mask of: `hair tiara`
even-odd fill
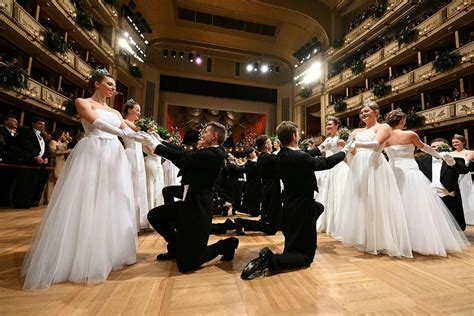
[[[136,104],[137,104],[137,102],[131,98],[125,102],[125,106],[132,106]]]
[[[109,73],[106,68],[101,68],[103,69],[98,69],[93,72],[98,75],[105,76],[109,75]]]

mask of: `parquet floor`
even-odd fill
[[[290,315],[313,314],[344,315],[353,314],[432,315],[474,315],[474,245],[462,254],[451,255],[447,258],[417,256],[413,259],[397,259],[382,255],[376,256],[362,253],[352,248],[347,247],[323,234],[318,235],[318,253],[314,263],[307,269],[258,278],[250,281],[241,281],[240,272],[247,262],[256,256],[261,247],[268,246],[277,252],[283,249],[283,238],[281,234],[271,237],[254,234],[241,237],[237,255],[233,262],[212,261],[194,274],[178,274],[174,262],[155,262],[156,254],[165,250],[165,243],[155,232],[139,236],[138,263],[110,275],[107,281],[99,285],[89,286],[70,284],[55,284],[48,291],[23,292],[20,268],[33,234],[45,208],[26,210],[0,210],[0,315],[154,315],[209,315]],[[470,240],[474,243],[474,226],[469,226],[466,232]],[[211,236],[211,243],[222,236]]]

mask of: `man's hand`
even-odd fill
[[[44,164],[48,164],[48,158],[45,158],[43,161]]]
[[[129,136],[131,138],[138,142],[142,143],[143,145],[151,147],[153,151],[161,142],[157,139],[154,137],[144,132],[137,132],[139,133],[135,133]]]
[[[44,160],[40,157],[42,156],[39,156],[35,157],[36,162],[39,164],[44,164]]]
[[[344,147],[346,143],[345,142],[344,140],[340,139],[338,139],[336,143],[338,147]]]

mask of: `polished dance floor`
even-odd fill
[[[44,212],[44,207],[27,210],[0,209],[0,315],[91,315],[159,315],[193,314],[236,315],[367,314],[420,315],[474,315],[474,245],[464,253],[451,255],[447,258],[430,257],[415,255],[415,259],[396,259],[383,255],[375,256],[359,252],[353,248],[347,247],[323,234],[318,235],[318,252],[314,263],[307,269],[258,278],[250,281],[241,281],[240,272],[248,261],[255,257],[263,246],[268,246],[275,251],[283,250],[283,238],[280,233],[275,236],[249,235],[240,237],[240,245],[233,262],[220,262],[217,258],[195,273],[185,274],[178,273],[174,262],[155,262],[156,253],[165,251],[164,240],[154,233],[139,235],[138,263],[120,271],[111,273],[107,281],[99,285],[55,284],[48,291],[23,292],[20,269],[33,234]],[[466,232],[470,241],[474,244],[474,226],[468,226]],[[221,236],[211,236],[211,243]]]

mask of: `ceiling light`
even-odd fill
[[[201,54],[196,54],[196,61],[195,59],[196,63],[196,64],[200,65],[202,63],[202,59],[200,55]]]
[[[246,66],[246,68],[247,72],[251,72],[253,69],[253,65],[249,64]]]
[[[263,73],[267,73],[269,69],[268,65],[264,64],[263,66],[262,64],[261,71]]]

